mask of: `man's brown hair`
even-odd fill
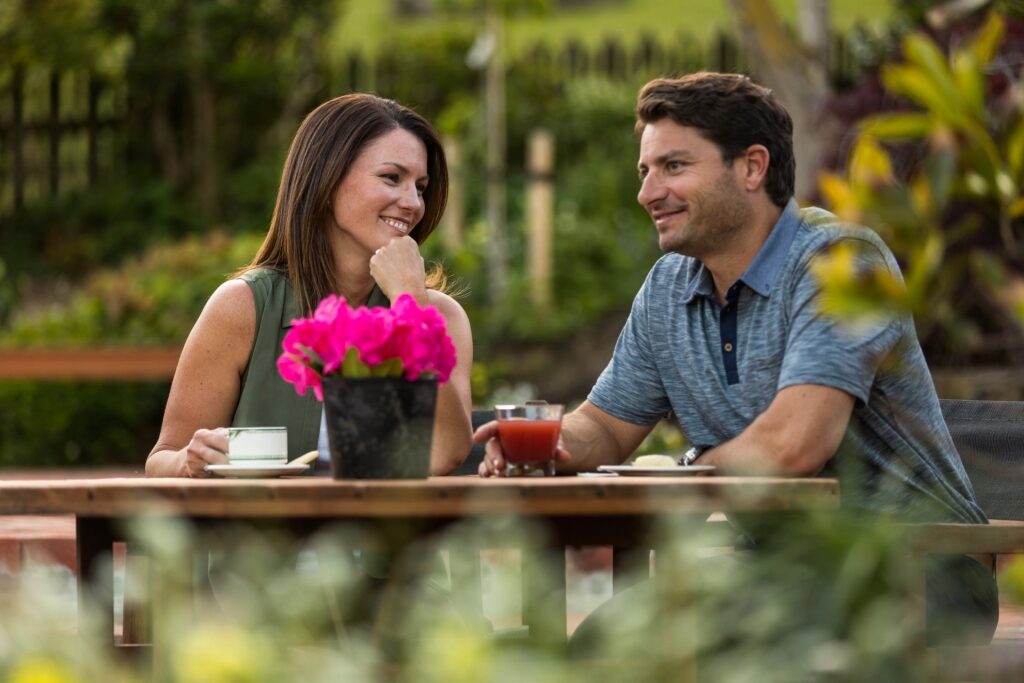
[[[724,161],[731,161],[742,155],[750,145],[759,144],[767,148],[770,157],[765,186],[768,194],[774,204],[782,208],[794,194],[795,178],[795,162],[792,143],[793,124],[788,113],[773,96],[771,90],[759,85],[742,75],[710,72],[700,72],[673,79],[663,78],[652,80],[640,90],[636,108],[636,132],[640,135],[646,125],[667,118],[679,125],[697,129],[701,136],[715,144],[720,150]]]

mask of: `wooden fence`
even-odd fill
[[[677,75],[701,69],[729,72],[746,71],[749,66],[740,43],[732,36],[720,32],[702,40],[683,33],[673,41],[662,41],[647,35],[634,43],[609,38],[593,47],[572,39],[560,47],[538,42],[525,50],[522,56],[509,62],[509,71],[546,75],[553,78],[566,80],[589,76],[601,76],[614,80],[644,80],[663,75]],[[416,66],[406,61],[406,56],[398,52],[372,57],[353,51],[344,61],[340,81],[349,90],[373,89],[384,94],[399,88],[404,76],[401,70]],[[828,54],[827,70],[833,84],[843,87],[853,82],[861,72],[862,66],[853,47],[857,33],[833,34]]]
[[[0,380],[68,381],[73,380],[91,380],[142,381],[168,380],[173,376],[181,351],[181,347],[96,347],[92,348],[0,348]]]
[[[20,66],[15,68],[0,104],[5,115],[0,115],[0,215],[16,210],[35,200],[93,186],[103,173],[113,171],[118,165],[117,134],[126,112],[125,85],[121,83],[107,83],[95,75],[79,71],[58,73],[39,70],[28,70]]]
[[[129,108],[126,82],[110,82],[83,71],[53,73],[45,70],[16,67],[6,87],[0,89],[0,217],[37,201],[90,187],[102,177],[122,169],[126,152],[122,132]],[[509,63],[510,81],[514,73],[566,82],[591,74],[618,80],[643,80],[660,75],[678,74],[703,68],[724,71],[745,70],[746,63],[740,46],[733,37],[721,33],[700,39],[682,34],[673,41],[660,41],[648,36],[632,44],[611,38],[593,47],[572,40],[561,46],[537,44]],[[420,101],[425,88],[434,88],[430,76],[421,72],[431,66],[395,50],[373,58],[353,51],[335,69],[334,87],[340,90],[373,90],[383,95],[402,98],[406,90],[415,90],[414,100]],[[859,70],[849,36],[835,34],[830,52],[830,73],[834,84],[852,83]],[[463,81],[448,86],[473,90],[479,74],[461,65],[456,70]],[[430,97],[443,102],[448,93],[434,93]]]

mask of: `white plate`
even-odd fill
[[[654,477],[677,477],[692,476],[709,473],[715,470],[715,466],[709,465],[698,465],[667,467],[639,467],[628,465],[613,466],[607,465],[598,466],[598,472],[614,473],[623,476]]]
[[[308,469],[309,465],[300,463],[296,464],[288,463],[287,464],[257,465],[245,465],[217,464],[207,465],[205,469],[212,474],[223,477],[246,478],[260,478],[275,477],[300,474]]]

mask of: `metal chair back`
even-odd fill
[[[943,415],[975,491],[979,505],[990,519],[1024,520],[1024,402],[1007,401],[940,399]]]

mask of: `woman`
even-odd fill
[[[269,231],[254,261],[213,293],[186,341],[173,381],[159,438],[146,462],[147,476],[207,476],[206,465],[227,462],[227,426],[288,426],[289,459],[316,447],[322,426],[320,404],[311,393],[301,398],[277,373],[275,365],[290,320],[310,313],[322,298],[335,292],[352,305],[387,305],[405,292],[439,309],[445,318],[459,358],[448,382],[440,386],[431,455],[431,474],[445,474],[459,466],[470,448],[472,338],[468,318],[459,304],[444,292],[441,272],[426,274],[418,246],[433,232],[443,212],[447,195],[447,165],[437,134],[421,116],[395,102],[366,94],[350,94],[327,101],[309,114],[297,131],[287,158]]]

